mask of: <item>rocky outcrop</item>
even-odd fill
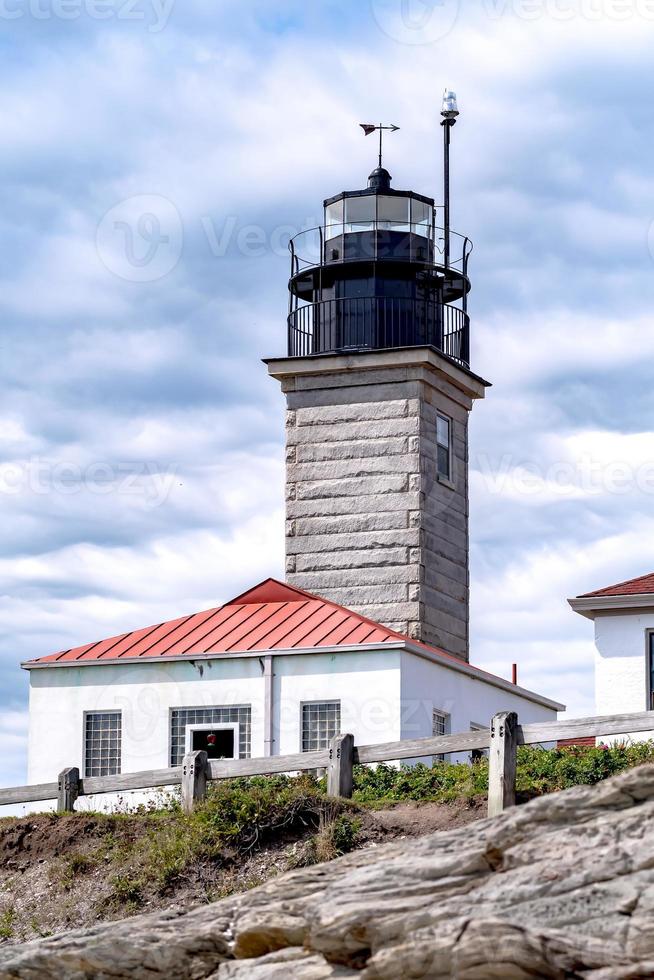
[[[545,797],[491,820],[485,820],[457,830],[359,852],[325,865],[291,872],[255,890],[183,913],[155,913],[0,951],[0,979],[39,980],[44,977],[155,980],[269,980],[319,980],[351,976],[367,980],[404,978],[451,978],[477,980],[542,977],[602,980],[654,977],[654,766],[644,766],[591,788],[585,787]]]

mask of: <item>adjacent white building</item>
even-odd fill
[[[439,649],[422,644],[336,604],[274,580],[267,580],[247,593],[218,608],[24,663],[30,677],[29,783],[49,782],[65,767],[76,766],[85,776],[108,775],[178,765],[187,750],[202,748],[213,758],[248,758],[322,749],[338,731],[350,731],[361,745],[467,730],[483,725],[499,710],[516,710],[522,722],[552,720],[563,706],[475,667]],[[102,805],[102,801],[89,799],[86,806]]]
[[[569,603],[574,611],[594,621],[595,645],[595,709],[597,714],[611,714],[637,712],[654,709],[654,572],[613,585],[570,599]],[[654,737],[653,732],[633,736],[639,739]]]

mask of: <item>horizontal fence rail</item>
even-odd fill
[[[485,750],[489,751],[489,815],[494,815],[515,804],[515,773],[516,751],[519,745],[539,744],[568,739],[654,732],[654,710],[636,713],[611,715],[520,725],[515,712],[503,712],[494,716],[488,729],[441,736],[357,746],[349,733],[335,736],[328,749],[289,755],[237,760],[209,760],[204,750],[186,755],[181,766],[102,777],[81,777],[76,767],[64,769],[56,782],[17,787],[0,788],[0,805],[41,802],[56,799],[59,812],[71,811],[78,797],[181,785],[183,808],[188,812],[205,796],[207,781],[326,769],[329,795],[350,796],[352,792],[352,768],[354,764],[370,764]]]

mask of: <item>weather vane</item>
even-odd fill
[[[377,125],[371,124],[359,124],[367,137],[378,130],[379,132],[379,167],[382,168],[383,144],[383,135],[384,131],[396,132],[401,128],[395,125],[385,126],[381,124]]]

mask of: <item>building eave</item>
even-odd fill
[[[639,594],[582,596],[568,599],[569,606],[577,613],[589,619],[594,620],[597,614],[607,613],[624,610],[629,611],[645,610],[654,608],[654,593],[643,593]]]
[[[282,656],[326,654],[382,651],[388,649],[403,649],[405,645],[401,640],[369,644],[360,644],[351,646],[339,645],[301,648],[302,647],[253,650],[238,652],[189,652],[180,654],[160,655],[153,657],[145,657],[67,660],[49,662],[37,661],[26,661],[21,663],[22,669],[35,670],[46,668],[58,668],[112,666],[127,664],[138,664],[142,666],[149,663],[156,664],[178,662],[204,662],[218,660],[226,660],[230,661]]]
[[[26,670],[57,669],[130,665],[139,665],[184,662],[193,664],[211,661],[261,659],[268,657],[275,657],[344,653],[367,653],[391,651],[406,652],[488,684],[556,711],[565,710],[565,705],[561,704],[466,663],[407,640],[398,640],[379,643],[296,648],[219,653],[203,652],[166,655],[149,658],[140,657],[99,660],[60,661],[44,662],[25,661],[20,666]]]

